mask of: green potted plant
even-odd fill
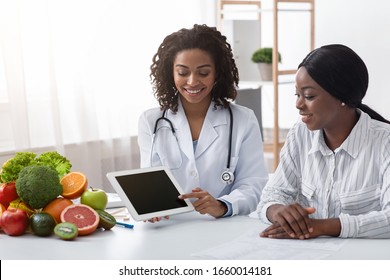
[[[267,81],[273,80],[272,79],[272,67],[273,49],[269,47],[263,47],[265,48],[260,48],[255,51],[252,55],[251,59],[253,62],[258,64],[259,69],[262,80]],[[282,59],[280,53],[278,53],[278,60],[281,64]]]

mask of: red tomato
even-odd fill
[[[8,209],[2,213],[1,218],[1,223],[0,223],[2,228],[5,233],[12,236],[16,236],[21,235],[25,233],[27,229],[29,224],[29,220],[28,216],[26,212],[20,209],[11,208],[13,209]]]

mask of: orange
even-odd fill
[[[73,202],[69,199],[61,197],[58,197],[45,206],[42,211],[48,213],[53,217],[57,224],[61,222],[60,218],[61,214],[62,211],[68,206],[73,204]]]
[[[99,224],[100,218],[98,213],[94,209],[89,206],[82,204],[75,204],[67,206],[62,212],[61,215],[61,222],[68,222],[72,223],[76,225],[78,229],[78,235],[87,235],[93,233],[97,228]]]
[[[87,189],[88,183],[87,177],[84,174],[80,172],[71,172],[62,177],[61,181],[60,182],[63,188],[63,191],[61,195],[65,198],[71,199],[75,199],[80,197],[85,190]]]

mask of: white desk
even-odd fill
[[[78,237],[73,241],[63,241],[54,236],[48,237],[38,237],[28,233],[22,236],[14,237],[7,236],[3,233],[0,234],[0,259],[5,260],[35,259],[39,260],[48,259],[57,260],[61,259],[110,260],[123,260],[127,259],[148,260],[152,259],[167,260],[184,259],[182,260],[198,259],[190,255],[221,244],[225,244],[247,232],[256,229],[260,232],[265,226],[255,219],[247,217],[238,216],[230,218],[216,219],[193,212],[187,214],[172,216],[170,220],[165,220],[154,224],[141,222],[136,222],[133,230],[120,227],[115,227],[109,231],[100,230],[88,236]],[[338,251],[329,252],[329,259],[367,260],[372,259],[390,260],[390,239],[381,240],[351,239]]]

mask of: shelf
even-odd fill
[[[241,9],[236,11],[230,10],[226,10],[228,11],[221,10],[221,14],[223,15],[231,13],[239,14],[240,13],[259,13],[269,12],[269,13],[273,12],[273,9],[250,9],[244,10],[246,9]],[[309,9],[278,9],[279,12],[308,12],[311,10]]]
[[[230,18],[235,15],[243,13],[253,13],[258,15],[254,19],[249,20],[257,20],[261,23],[261,18],[260,14],[264,12],[268,13],[272,13],[273,21],[273,57],[277,57],[279,52],[279,20],[278,15],[282,12],[306,12],[310,13],[310,43],[309,50],[314,50],[314,0],[258,0],[247,1],[243,0],[219,0],[217,10],[217,20],[218,28],[221,29],[224,18],[224,15],[229,15],[229,20],[243,20],[241,19]],[[272,82],[252,81],[243,81],[239,82],[239,89],[258,88],[264,86],[273,86],[274,108],[274,113],[273,138],[271,143],[264,143],[264,151],[273,153],[274,165],[274,171],[279,163],[279,156],[280,150],[284,143],[280,141],[279,132],[279,85],[286,84],[295,82],[290,80],[284,81],[280,81],[278,77],[286,75],[293,75],[296,73],[296,69],[290,70],[280,70],[278,61],[274,60],[272,66]],[[302,4],[304,3],[308,4],[308,8],[302,8],[302,5],[297,5],[300,7],[292,8],[294,4]],[[262,7],[262,3],[272,4],[272,8]],[[236,9],[232,6],[230,10],[226,5],[235,5]],[[282,5],[287,7],[280,7],[279,4],[284,4],[286,3],[291,3],[287,5]],[[251,5],[251,8],[245,8],[245,5]],[[237,5],[240,5],[240,9],[237,9]]]
[[[275,147],[275,143],[273,142],[264,142],[263,144],[263,148],[264,152],[269,153],[273,153],[275,148],[273,147]],[[277,148],[279,152],[280,152],[280,151],[284,144],[284,142],[279,142]]]

